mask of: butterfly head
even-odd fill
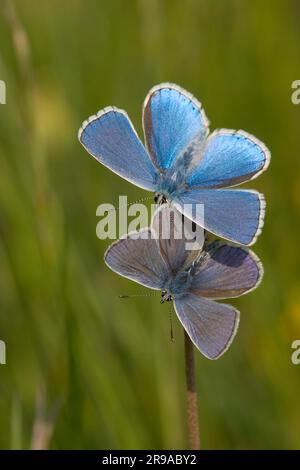
[[[163,290],[161,293],[161,298],[160,303],[169,302],[173,300],[172,296],[170,292],[166,290]]]
[[[166,195],[157,192],[156,194],[155,192],[154,200],[155,204],[162,205],[166,203],[167,202],[167,198]]]

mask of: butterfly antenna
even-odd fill
[[[117,211],[116,212],[125,207],[128,207],[134,204],[142,202],[149,200],[153,198],[153,196],[149,196],[147,197],[141,198],[137,200],[130,202],[125,205],[118,206],[117,208],[110,209],[105,212],[109,213],[115,211]]]
[[[126,299],[136,297],[150,297],[159,296],[162,294],[158,293],[137,293],[139,294],[135,294],[127,295],[126,294],[118,295],[119,300],[120,299]]]
[[[173,324],[172,319],[172,303],[170,303],[169,309],[169,313],[170,329],[170,338],[171,342],[174,342]]]
[[[143,202],[148,200],[153,199],[153,196],[146,196],[148,197],[141,198],[132,202],[128,203],[127,206],[129,206],[136,203]]]

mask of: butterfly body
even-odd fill
[[[188,270],[182,271],[180,271],[174,275],[174,277],[169,280],[164,286],[164,287],[170,295],[172,299],[181,297],[185,295],[188,291],[189,287],[190,287],[192,282],[191,267],[189,267]]]

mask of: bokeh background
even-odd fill
[[[0,78],[7,84],[7,104],[0,107],[0,337],[7,345],[7,365],[0,365],[0,448],[102,449],[183,448],[187,446],[183,344],[182,331],[174,315],[175,342],[171,344],[168,307],[160,305],[157,297],[139,297],[121,301],[117,295],[139,293],[142,289],[108,270],[101,259],[109,242],[96,239],[96,207],[103,202],[118,204],[118,194],[126,194],[130,202],[145,196],[144,192],[118,177],[91,158],[78,143],[77,132],[82,121],[102,107],[112,104],[126,109],[141,136],[141,106],[148,89],[163,81],[172,81],[186,88],[202,101],[213,128],[222,127],[247,130],[265,142],[271,150],[273,158],[269,170],[248,186],[265,192],[267,203],[265,228],[254,249],[264,263],[266,277],[258,290],[232,303],[241,310],[241,322],[238,334],[230,350],[219,361],[211,362],[197,354],[197,375],[202,448],[208,449],[300,448],[300,367],[291,363],[291,342],[300,338],[300,222],[300,172],[299,137],[300,107],[291,103],[291,83],[300,77],[300,3],[295,0],[197,0],[68,1],[0,0]]]

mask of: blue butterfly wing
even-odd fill
[[[151,191],[155,191],[156,171],[154,166],[142,143],[138,137],[126,113],[123,111],[113,107],[108,107],[101,111],[96,115],[85,121],[79,131],[79,139],[88,152],[104,165],[125,179],[142,188]]]
[[[203,190],[194,189],[181,193],[174,198],[173,203],[178,210],[204,228],[218,236],[243,245],[250,245],[254,243],[261,232],[263,224],[265,212],[265,203],[263,195],[255,191],[227,189]],[[197,204],[204,204],[204,220],[197,220],[197,215],[195,211]]]
[[[195,345],[203,355],[210,359],[217,359],[228,349],[236,333],[239,322],[239,312],[231,306],[226,304],[221,304],[198,296],[188,292],[188,294],[178,299],[175,298],[175,310],[180,321]]]
[[[222,299],[239,296],[255,289],[259,284],[262,278],[263,272],[262,264],[254,253],[241,247],[232,246],[219,242],[214,242],[208,246],[206,255],[202,258],[196,273],[193,278],[190,290],[195,294],[214,299]]]
[[[267,168],[270,161],[270,153],[266,146],[253,136],[243,131],[234,131],[223,129],[212,133],[207,140],[203,153],[199,161],[190,172],[187,179],[187,183],[190,188],[218,188],[232,186],[245,182],[256,177]]]
[[[152,238],[150,230],[146,229],[134,234],[130,234],[114,243],[108,248],[103,259],[109,268],[120,275],[152,289],[162,289],[170,276],[169,270],[160,253],[158,245],[156,240]]]
[[[143,123],[146,145],[150,155],[156,167],[164,170],[171,168],[178,156],[191,145],[194,139],[203,143],[208,133],[208,121],[200,104],[191,94],[174,84],[165,83],[157,86],[152,89],[147,96],[144,104],[143,113]]]

